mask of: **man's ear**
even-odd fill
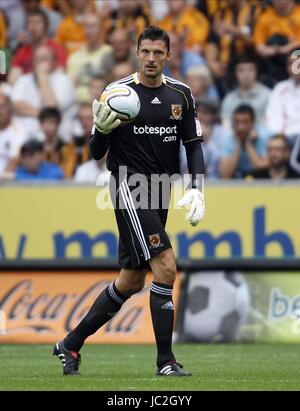
[[[171,51],[169,51],[167,55],[167,61],[169,61],[172,55]]]

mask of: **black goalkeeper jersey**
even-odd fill
[[[127,166],[128,173],[140,173],[146,175],[166,173],[170,175],[180,172],[179,162],[180,140],[185,144],[197,140],[202,141],[202,133],[200,124],[195,111],[194,101],[189,87],[183,83],[163,75],[163,82],[159,87],[153,88],[147,87],[139,82],[137,73],[114,83],[117,84],[125,84],[133,88],[139,96],[141,105],[139,114],[134,121],[118,127],[111,132],[107,162],[109,171],[117,171],[120,166]]]

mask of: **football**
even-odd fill
[[[184,334],[186,339],[190,339],[194,341],[203,341],[207,342],[214,341],[231,341],[235,339],[239,327],[245,322],[250,304],[250,295],[248,286],[243,276],[237,272],[204,272],[191,274],[189,281],[187,295],[187,304],[184,316]]]
[[[110,108],[116,112],[119,119],[123,121],[131,121],[136,118],[139,113],[140,109],[140,100],[138,94],[132,88],[127,85],[117,84],[113,84],[106,87],[103,91],[100,97],[100,102],[107,104]]]

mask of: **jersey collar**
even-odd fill
[[[138,74],[136,71],[133,75],[133,77],[135,84],[140,84],[139,77],[138,79]],[[163,73],[162,76],[162,83],[165,84],[166,84],[166,79]]]

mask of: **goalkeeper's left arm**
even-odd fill
[[[178,203],[180,207],[187,205],[190,205],[190,210],[188,214],[188,220],[193,226],[197,225],[199,221],[203,218],[205,209],[204,200],[204,194],[203,190],[204,184],[204,175],[205,169],[203,153],[202,148],[201,141],[197,139],[197,140],[189,142],[185,146],[187,158],[188,170],[191,177],[191,187],[188,191]]]

